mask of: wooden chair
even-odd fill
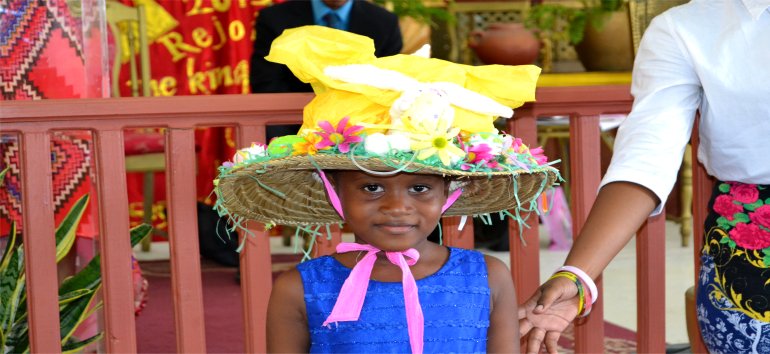
[[[115,51],[111,84],[113,97],[120,97],[120,75],[123,57],[123,43],[127,43],[130,78],[131,96],[136,97],[144,96],[150,97],[151,66],[149,56],[149,44],[147,36],[147,22],[144,5],[131,7],[112,0],[107,0],[106,5],[107,22],[115,40]],[[126,172],[134,172],[143,173],[143,222],[152,225],[154,194],[155,187],[154,178],[155,173],[165,171],[164,134],[151,129],[146,130],[138,129],[125,132],[126,156]],[[152,239],[149,237],[142,241],[142,251],[149,251]],[[165,232],[155,229],[154,233],[166,236]]]

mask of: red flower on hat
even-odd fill
[[[739,246],[749,250],[756,250],[770,247],[770,232],[763,230],[755,224],[738,223],[729,233],[731,239]]]
[[[764,227],[770,229],[770,205],[763,205],[755,210],[754,212],[749,214],[750,220],[754,223]]]
[[[743,211],[743,207],[735,203],[735,199],[731,196],[726,194],[722,194],[717,197],[714,204],[714,210],[720,215],[728,219],[729,220],[733,220],[733,215]]]
[[[759,193],[756,185],[750,184],[737,183],[731,185],[730,192],[734,199],[742,203],[747,204],[755,203],[758,199]]]

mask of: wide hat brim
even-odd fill
[[[244,218],[267,224],[286,225],[319,225],[340,223],[344,222],[329,203],[322,180],[318,177],[317,170],[361,170],[359,166],[374,171],[393,171],[393,163],[388,164],[379,158],[357,158],[358,167],[345,155],[319,154],[312,156],[304,155],[292,156],[255,163],[231,170],[228,174],[220,176],[218,184],[218,201],[231,217]],[[413,162],[405,170],[411,173],[430,174],[452,177],[462,185],[463,192],[459,199],[445,212],[445,216],[477,215],[502,211],[527,209],[532,199],[557,181],[558,171],[550,166],[542,166],[535,170],[476,172],[445,169]]]

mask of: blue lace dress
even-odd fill
[[[323,328],[322,324],[331,312],[343,283],[351,271],[331,256],[324,256],[298,265],[303,282],[311,345],[310,353],[410,353],[402,286],[401,282],[382,282],[370,280],[366,296],[359,320],[355,322],[340,322]],[[482,253],[450,247],[450,258],[435,274],[416,281],[421,305],[425,317],[424,353],[486,353],[487,330],[489,326],[490,308],[490,290],[488,284],[487,267]]]

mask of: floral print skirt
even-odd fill
[[[711,353],[770,353],[770,185],[753,185],[734,182],[717,182],[709,206],[709,214],[705,223],[705,240],[701,256],[702,263],[697,296],[697,316],[704,341]]]

